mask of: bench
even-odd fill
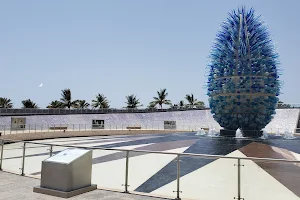
[[[58,127],[54,126],[56,127],[49,127],[50,130],[67,130],[68,128],[69,127],[56,126]]]
[[[133,129],[141,129],[141,127],[135,126],[128,126],[130,127],[125,127],[130,130]]]

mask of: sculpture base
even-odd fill
[[[263,131],[259,130],[245,130],[247,131],[243,131],[243,135],[244,137],[248,137],[257,138],[262,136],[263,135]]]
[[[97,189],[97,185],[92,184],[92,185],[82,188],[68,192],[61,191],[45,188],[39,186],[35,187],[34,186],[33,192],[40,193],[48,195],[53,196],[64,198],[68,198],[81,194],[91,191],[95,190]]]
[[[232,130],[221,129],[220,132],[220,136],[229,137],[235,137],[236,133],[236,131]]]
[[[263,131],[259,130],[245,130],[247,131],[243,131],[243,136],[246,137],[257,138],[262,136],[263,135]],[[232,130],[221,129],[220,131],[220,135],[226,137],[235,137],[236,133],[236,131]]]

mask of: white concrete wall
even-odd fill
[[[176,121],[177,129],[188,130],[186,129],[194,130],[200,128],[213,127],[217,129],[221,128],[217,122],[213,118],[209,110],[195,110],[191,111],[182,111],[166,112],[144,113],[129,113],[107,114],[88,114],[66,115],[46,115],[26,116],[26,125],[45,125],[49,124],[52,125],[67,124],[71,129],[73,124],[87,124],[87,128],[90,128],[93,119],[105,120],[105,124],[106,128],[116,128],[120,129],[123,124],[124,127],[136,125],[146,129],[152,128],[156,129],[158,128],[163,129],[163,121]],[[266,127],[266,131],[273,131],[278,128],[283,129],[296,129],[299,113],[299,109],[277,109],[276,114],[271,122]],[[0,118],[0,126],[7,125],[5,126],[10,126],[12,117],[4,116]]]

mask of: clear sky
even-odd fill
[[[0,96],[11,98],[16,108],[20,107],[22,100],[29,98],[38,103],[39,107],[46,107],[50,101],[58,99],[63,88],[70,88],[74,99],[83,99],[91,101],[97,93],[102,93],[109,98],[112,107],[119,108],[125,106],[125,95],[135,94],[145,106],[152,98],[160,88],[166,88],[173,103],[178,103],[188,93],[194,93],[197,99],[207,103],[207,96],[205,87],[208,56],[216,34],[219,29],[221,22],[225,20],[229,11],[243,5],[254,8],[267,23],[279,53],[283,74],[280,79],[284,82],[280,99],[288,103],[300,103],[299,83],[300,79],[300,68],[298,60],[300,56],[300,23],[299,19],[300,1],[296,0],[277,1],[273,0],[218,0],[201,1],[197,0],[93,0],[86,1],[80,0],[53,0],[49,1],[31,0],[11,0],[7,1],[1,0],[0,8]],[[37,87],[40,83],[44,84],[42,88]]]

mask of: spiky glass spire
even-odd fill
[[[230,130],[234,130],[241,128],[244,130],[260,130],[266,126],[272,119],[278,99],[280,85],[278,79],[279,78],[277,69],[278,61],[278,55],[275,50],[266,26],[260,21],[260,17],[255,16],[253,8],[247,11],[244,7],[230,13],[227,19],[221,26],[221,31],[217,34],[216,41],[212,47],[211,56],[211,62],[209,66],[208,87],[209,105],[216,121],[224,128]]]

